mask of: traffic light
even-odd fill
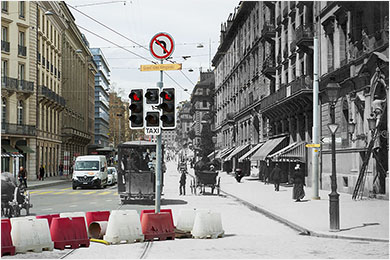
[[[133,89],[129,95],[130,101],[130,107],[129,105],[130,113],[130,118],[129,116],[130,124],[130,128],[133,129],[140,129],[144,127],[143,98],[143,90],[141,89]]]
[[[159,95],[160,89],[158,88],[150,88],[146,90],[145,97],[144,107],[146,116],[145,117],[145,126],[148,127],[159,127],[160,125],[160,112],[158,108],[158,106],[160,102]]]
[[[164,88],[160,94],[162,101],[159,107],[161,110],[162,114],[160,118],[162,122],[162,129],[174,129],[176,126],[176,119],[175,106],[176,108],[175,99],[175,89],[173,88]]]

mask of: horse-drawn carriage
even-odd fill
[[[21,210],[25,209],[27,215],[29,215],[29,210],[33,206],[30,202],[30,195],[29,191],[26,191],[23,184],[18,185],[15,179],[12,174],[4,171],[1,175],[1,215],[5,217],[17,217],[21,215]]]
[[[198,193],[196,192],[197,188],[200,188],[200,192],[201,194],[205,194],[205,188],[210,186],[211,190],[211,194],[213,194],[216,188],[216,192],[219,196],[220,192],[220,177],[217,178],[218,173],[217,171],[209,170],[205,170],[203,171],[195,171],[195,179],[191,180],[191,185],[190,183],[191,191],[194,194]]]

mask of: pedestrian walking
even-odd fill
[[[264,171],[264,184],[268,185],[270,181],[270,176],[271,170],[270,161],[268,160],[267,159],[266,164]]]
[[[61,163],[59,166],[59,175],[62,176],[63,176],[64,165]]]
[[[39,180],[43,180],[42,181],[44,180],[45,171],[43,166],[42,164],[39,170],[39,174],[40,172],[39,176]]]
[[[24,184],[25,188],[27,188],[27,172],[22,165],[21,167],[20,165],[20,169],[18,175],[18,179],[20,184]]]
[[[186,177],[186,171],[184,170],[183,169],[180,177],[179,185],[180,183],[179,189],[180,195],[185,195],[185,191]]]
[[[275,189],[275,191],[279,191],[280,182],[282,177],[282,172],[281,168],[280,168],[278,163],[276,163],[274,168],[270,175],[271,182],[272,181],[273,181]]]
[[[299,202],[304,198],[305,194],[304,189],[305,181],[305,175],[304,171],[301,167],[299,163],[297,163],[294,169],[293,176],[293,199],[295,199],[295,202]]]

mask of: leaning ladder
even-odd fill
[[[362,167],[360,170],[356,185],[352,196],[352,199],[356,200],[356,199],[364,197],[363,196],[364,188],[366,176],[367,175],[368,165],[372,152],[374,145],[378,135],[378,129],[375,129],[371,140],[368,146],[363,163]]]

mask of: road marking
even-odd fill
[[[71,205],[68,207],[77,207],[79,205]]]
[[[32,194],[40,192],[41,191],[30,191],[30,194]]]
[[[63,190],[70,190],[72,188],[70,187],[68,188],[60,189]]]
[[[111,191],[108,191],[100,193],[97,195],[103,195],[111,193]]]
[[[83,193],[83,195],[87,195],[92,194],[98,192],[96,191],[91,191],[89,192]]]
[[[41,192],[37,194],[40,195],[51,193],[55,191],[45,191],[47,192]]]
[[[58,192],[52,194],[62,194],[66,192],[67,191],[61,191],[63,192]]]
[[[115,192],[113,195],[117,196],[118,194],[118,192]]]
[[[76,191],[69,193],[70,194],[77,194],[81,192],[82,191]]]
[[[48,208],[46,209],[42,209],[43,211],[47,211],[52,210],[52,208]]]

